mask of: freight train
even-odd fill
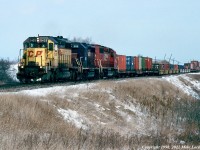
[[[71,81],[91,79],[112,78],[124,77],[129,76],[154,75],[176,74],[181,73],[186,73],[191,71],[191,69],[194,71],[199,69],[199,64],[194,63],[196,68],[194,70],[194,65],[187,66],[189,64],[181,65],[171,64],[167,62],[161,62],[153,61],[152,58],[139,56],[132,56],[118,55],[114,49],[104,46],[96,44],[92,44],[77,42],[73,42],[61,36],[54,37],[52,36],[39,36],[37,37],[30,37],[26,39],[23,43],[23,47],[20,51],[18,70],[17,76],[18,80],[22,83],[26,83],[39,81],[44,82],[66,81],[73,80]]]

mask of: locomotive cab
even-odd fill
[[[45,73],[45,67],[44,69],[45,63],[45,56],[48,48],[48,44],[47,40],[44,39],[40,40],[38,36],[38,38],[34,37],[30,38],[28,38],[23,44],[23,48],[22,53],[20,49],[20,60],[18,68],[17,79],[18,77],[19,81],[24,83],[25,82],[35,81],[42,77]]]
[[[20,60],[18,68],[17,78],[18,78],[20,82],[27,82],[40,80],[45,81],[66,80],[64,79],[70,78],[69,68],[71,63],[71,51],[68,40],[61,37],[39,36],[37,37],[30,37],[26,40],[24,41],[23,46],[23,50],[20,50]]]

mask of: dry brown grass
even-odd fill
[[[34,98],[23,95],[0,95],[0,102],[1,103],[0,110],[0,117],[1,115],[0,124],[0,145],[1,149],[18,149],[22,150],[27,149],[27,150],[32,149],[71,149],[117,149],[121,147],[132,147],[133,141],[131,138],[131,143],[127,142],[130,140],[128,136],[126,138],[111,130],[100,129],[95,131],[85,131],[76,128],[72,125],[63,121],[63,120],[58,114],[54,106],[61,106],[66,107],[70,105],[65,104],[63,100],[52,96],[50,100],[52,103],[51,105],[50,102],[42,101],[38,98]]]
[[[200,81],[200,74],[190,74],[186,75],[189,76],[189,77],[198,81]]]
[[[31,147],[39,145],[43,146],[47,145],[52,146],[58,139],[58,141],[62,140],[62,137],[70,138],[75,136],[75,134],[78,130],[70,124],[66,124],[63,120],[58,114],[56,110],[52,105],[47,102],[41,101],[36,98],[31,98],[27,96],[21,95],[8,95],[6,96],[0,96],[0,103],[1,103],[0,107],[1,117],[0,122],[1,140],[0,144],[6,149],[9,149],[9,143],[15,143],[10,146],[23,148],[27,149]],[[10,140],[5,140],[5,137]]]
[[[57,123],[61,121],[61,119],[53,117],[58,113],[55,110],[49,103],[40,101],[36,98],[29,98],[31,97],[21,95],[21,96],[8,95],[6,96],[0,96],[0,100],[1,104],[0,109],[2,111],[1,118],[1,125],[11,125],[9,129],[17,129],[15,128],[22,129],[28,129],[26,130],[33,129],[33,128],[38,130],[39,131],[47,130],[52,128],[51,125],[53,124],[57,125]],[[48,127],[46,126],[48,123]],[[40,119],[43,118],[42,120]]]
[[[107,82],[102,82],[100,86],[103,88],[109,87],[113,89],[113,92],[116,98],[129,105],[133,104],[134,105],[136,104],[141,106],[143,110],[146,110],[150,112],[150,114],[156,118],[158,125],[158,138],[155,137],[155,133],[151,135],[156,139],[160,139],[160,144],[164,144],[168,141],[169,143],[174,142],[171,137],[175,138],[180,134],[178,130],[181,128],[183,129],[191,129],[189,132],[197,130],[194,128],[200,128],[196,123],[196,127],[192,126],[188,127],[188,122],[185,122],[184,119],[188,118],[187,114],[192,111],[192,103],[196,104],[197,101],[190,97],[185,94],[177,88],[167,82],[162,81],[158,79],[152,80],[144,79],[139,80],[127,80],[128,82],[111,83]],[[183,132],[188,134],[185,135],[189,135],[187,131]],[[189,136],[185,137],[188,138]],[[200,107],[197,108],[200,109]]]
[[[164,81],[158,80],[140,79],[142,80],[134,80],[126,82],[117,83],[113,83],[105,82],[101,84],[101,88],[110,87],[113,89],[113,93],[116,97],[116,98],[121,100],[125,103],[129,104],[130,103],[134,104],[136,102],[140,104],[142,106],[147,107],[152,113],[156,110],[163,109],[171,109],[173,105],[173,103],[177,101],[177,100],[181,101],[190,100],[191,98],[169,83]]]
[[[194,100],[180,91],[172,85],[167,82],[162,81],[158,79],[151,79],[153,80],[143,79],[135,80],[127,79],[128,82],[123,82],[103,81],[94,88],[79,92],[79,97],[70,97],[70,92],[66,91],[65,96],[56,95],[56,93],[51,93],[45,97],[30,97],[26,95],[13,94],[5,95],[0,95],[0,148],[3,149],[59,149],[101,149],[135,149],[145,145],[154,145],[177,144],[180,140],[184,140],[188,144],[192,143],[190,139],[192,134],[195,131],[200,131],[200,122],[198,119],[199,111],[199,107]],[[152,121],[152,117],[157,124],[157,132],[153,131],[147,135],[142,135],[133,130],[134,126],[124,121],[124,117],[117,112],[118,108],[130,116],[134,117],[136,114],[128,109],[124,109],[122,104],[126,104],[127,106],[136,105],[140,106],[141,110],[150,114],[146,121],[147,127]],[[78,129],[70,123],[64,121],[61,115],[57,111],[58,108],[75,110],[81,114],[84,114],[93,123],[90,130],[86,130]],[[122,134],[125,127],[135,132],[127,134]],[[101,126],[96,122],[107,122],[107,126]],[[195,136],[191,137],[195,140],[194,144],[197,144],[199,139]],[[184,132],[178,133],[179,128],[186,130]],[[100,107],[94,107],[97,103]]]

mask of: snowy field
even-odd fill
[[[176,76],[163,77],[163,79],[169,82],[181,90],[185,93],[195,98],[200,100],[200,81],[198,81],[189,77],[187,74],[185,74]],[[200,75],[200,73],[195,73],[198,75]]]
[[[119,86],[142,81],[143,83],[143,79],[136,79],[124,79],[120,81],[114,81],[109,85],[104,81],[100,81],[96,83],[81,84],[77,85],[65,86],[58,86],[47,88],[36,89],[19,91],[11,94],[16,95],[24,95],[28,96],[35,97],[50,104],[54,106],[58,113],[66,122],[71,123],[77,127],[86,130],[90,130],[90,128],[98,127],[111,128],[115,131],[120,132],[123,134],[133,134],[148,135],[151,133],[156,133],[159,127],[159,122],[154,116],[150,115],[149,110],[142,108],[140,103],[134,97],[129,95],[125,95],[122,97],[116,93],[115,88]],[[182,74],[184,75],[169,76],[157,79],[153,78],[148,78],[144,80],[154,84],[158,82],[156,81],[167,82],[175,87],[175,88],[180,90],[187,95],[200,100],[200,82],[194,79],[190,78],[187,74]],[[55,104],[55,98],[58,104],[58,101],[63,101],[68,104],[68,107],[63,107]],[[7,95],[12,93],[0,93]],[[13,67],[14,73],[15,71],[16,66]],[[15,79],[13,72],[13,78]]]

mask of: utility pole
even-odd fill
[[[172,53],[169,59],[169,65],[171,60],[172,55]]]

